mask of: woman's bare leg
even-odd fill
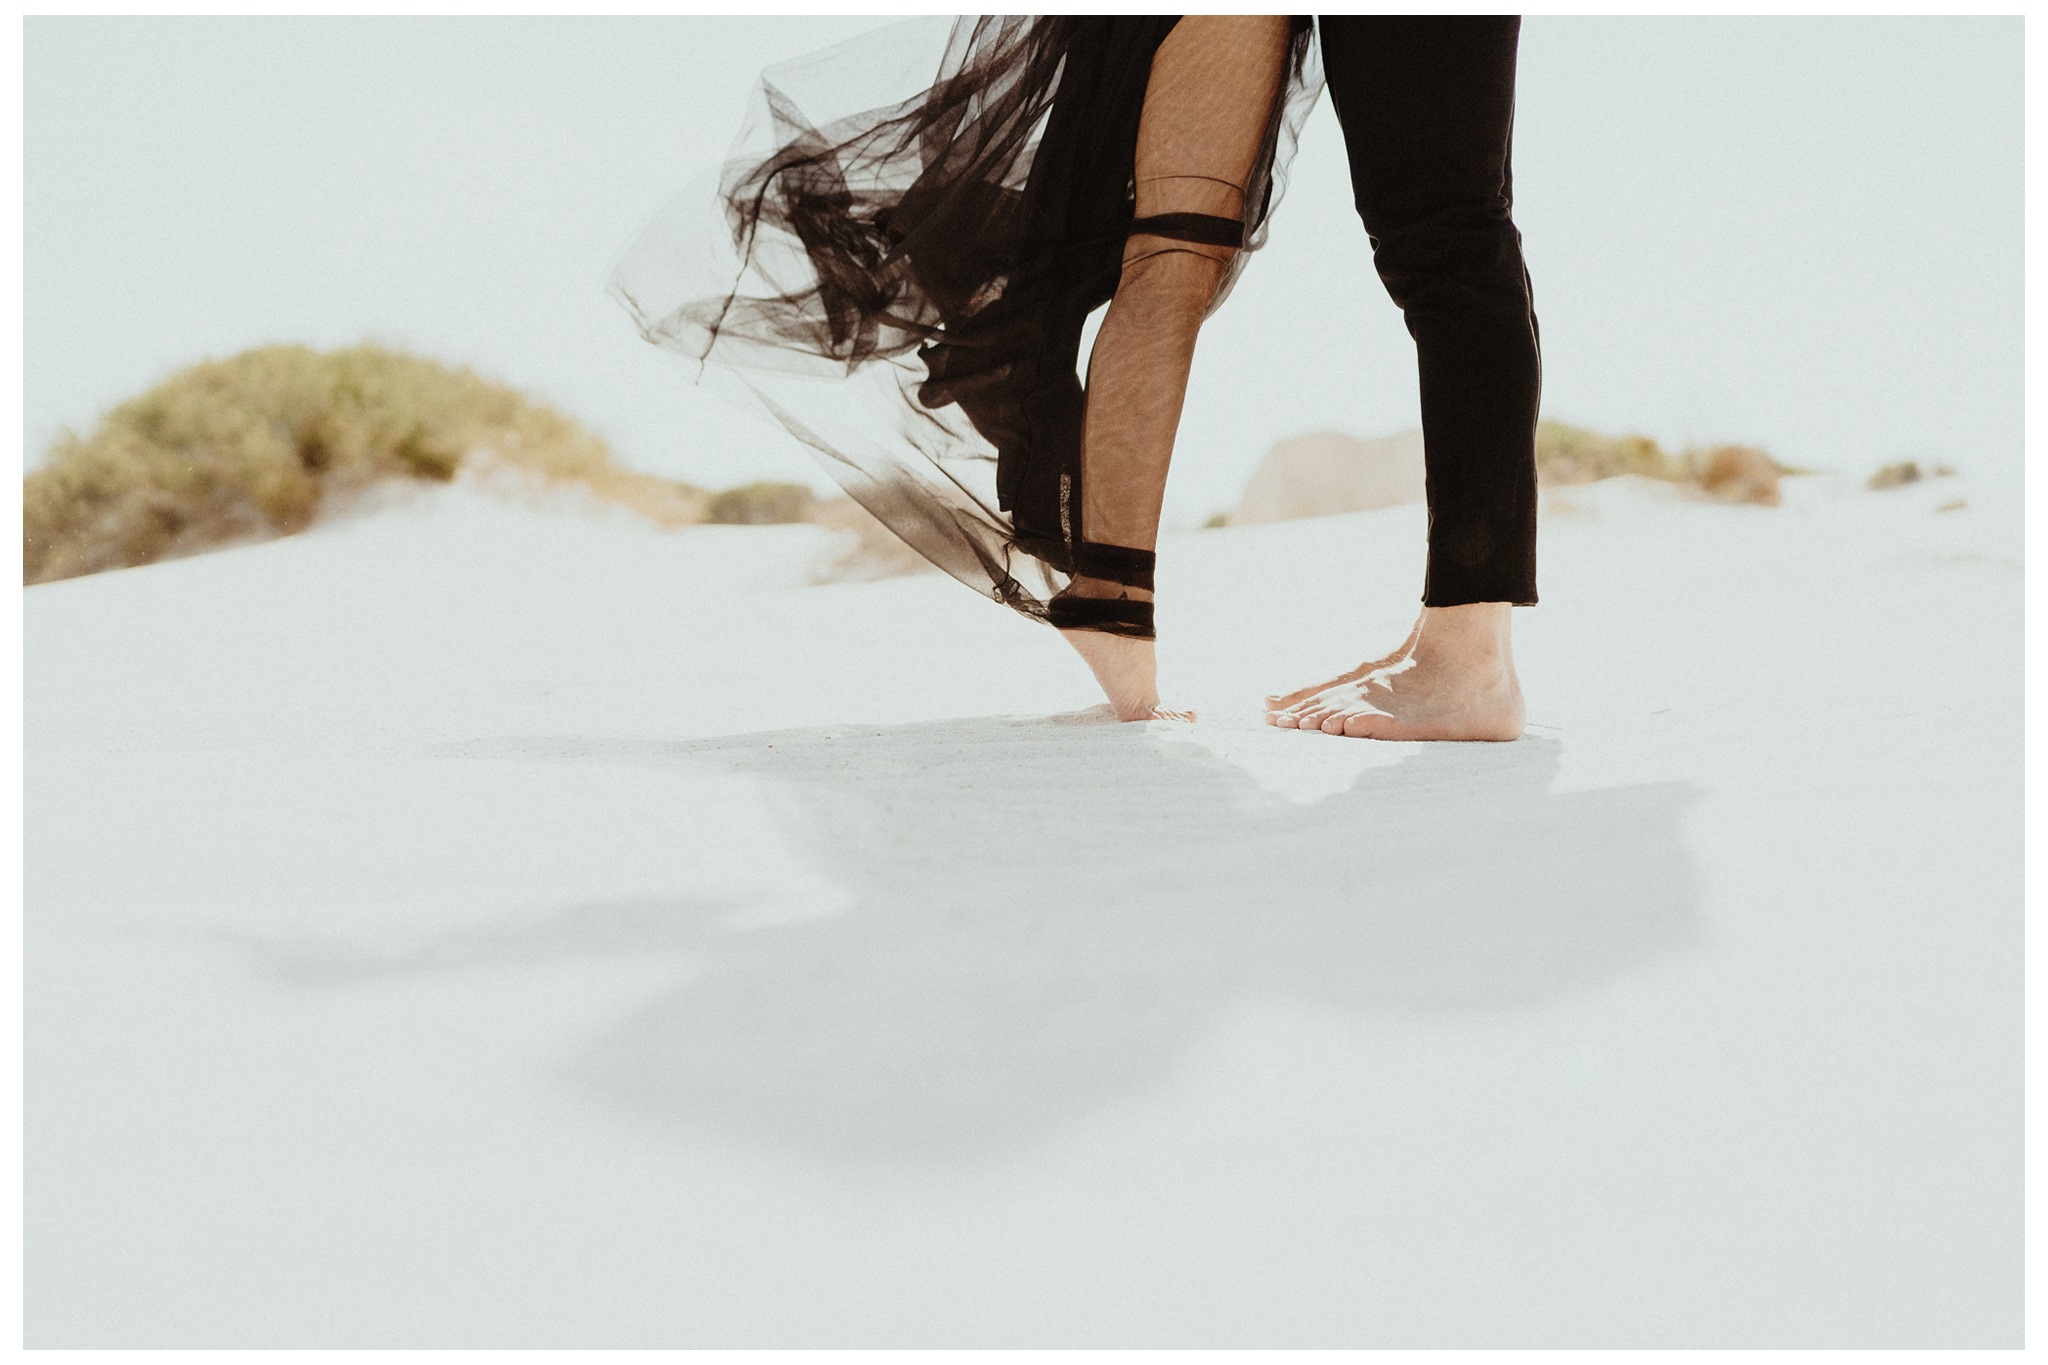
[[[1126,243],[1123,270],[1089,360],[1078,538],[1150,552],[1156,545],[1164,488],[1198,332],[1236,249],[1139,231]],[[1284,77],[1292,30],[1287,16],[1183,16],[1154,56],[1135,152],[1136,217],[1184,213],[1242,221],[1245,190],[1261,152]],[[1187,716],[1159,705],[1152,640],[1071,628],[1062,632],[1090,665],[1121,720]],[[1071,596],[1151,599],[1150,591],[1083,575],[1066,590]]]

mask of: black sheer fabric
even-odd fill
[[[1306,20],[1275,21],[1271,79],[1257,89],[1215,90],[1215,123],[1250,152],[1247,168],[1157,178],[1227,185],[1226,200],[1178,197],[1136,184],[1137,143],[1155,56],[1177,26],[1175,16],[1014,16],[959,19],[935,53],[929,25],[901,24],[764,74],[750,123],[713,196],[689,192],[646,227],[615,264],[610,286],[648,339],[701,363],[699,379],[723,379],[810,448],[845,491],[933,563],[979,591],[1038,619],[1079,570],[1086,391],[1077,370],[1085,321],[1115,294],[1128,264],[1174,251],[1210,263],[1196,285],[1194,321],[1222,302],[1250,250],[1261,245],[1297,133],[1321,85]],[[1164,424],[1130,439],[1170,443],[1186,376],[1183,356]],[[896,71],[900,98],[874,97]],[[1091,384],[1105,363],[1102,341],[1091,365]],[[1176,117],[1168,131],[1204,122]]]

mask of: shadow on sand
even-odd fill
[[[582,738],[478,740],[434,747],[440,757],[749,773],[763,781],[814,871],[850,896],[845,914],[754,929],[721,928],[716,905],[654,901],[577,905],[428,943],[403,957],[271,957],[290,976],[328,980],[544,957],[677,950],[700,971],[569,1063],[576,1083],[665,1125],[736,1130],[750,1140],[862,1159],[944,1160],[1008,1147],[1159,1077],[1235,997],[1290,997],[1380,1016],[1529,1005],[1612,980],[1697,939],[1697,896],[1680,820],[1697,791],[1680,782],[1551,795],[1561,747],[1547,738],[1502,745],[1420,745],[1400,763],[1367,769],[1350,789],[1305,806],[1269,794],[1236,765],[1150,727],[997,717],[884,727],[838,726],[689,741]],[[1351,743],[1271,731],[1273,743]]]

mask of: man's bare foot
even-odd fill
[[[1521,736],[1526,715],[1510,649],[1510,603],[1498,602],[1425,609],[1405,652],[1351,672],[1268,711],[1267,722],[1283,728],[1320,729],[1326,733],[1389,740],[1513,740]]]
[[[1059,631],[1090,667],[1120,721],[1161,719],[1193,721],[1194,712],[1162,706],[1157,693],[1154,641],[1102,631],[1071,629]],[[1150,600],[1150,593],[1099,580],[1077,578],[1067,591],[1077,596],[1126,597],[1136,600]]]
[[[1370,673],[1390,667],[1405,658],[1413,649],[1422,627],[1422,617],[1418,616],[1407,637],[1394,651],[1378,659],[1368,661],[1331,679],[1316,683],[1289,693],[1266,695],[1264,708],[1269,712],[1291,708],[1329,688],[1361,679]]]

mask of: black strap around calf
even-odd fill
[[[1053,597],[1047,604],[1049,622],[1060,629],[1087,629],[1147,639],[1155,638],[1153,602],[1140,600],[1074,595],[1070,590]],[[1107,581],[1150,592],[1153,588],[1156,554],[1151,551],[1077,540],[1072,547],[1072,560],[1075,576]]]
[[[1155,552],[1086,541],[1076,541],[1072,548],[1073,573],[1077,576],[1095,578],[1149,591],[1154,589]]]
[[[1055,628],[1093,630],[1145,639],[1155,639],[1153,602],[1123,598],[1094,598],[1064,594],[1053,597],[1047,604],[1047,619]]]

